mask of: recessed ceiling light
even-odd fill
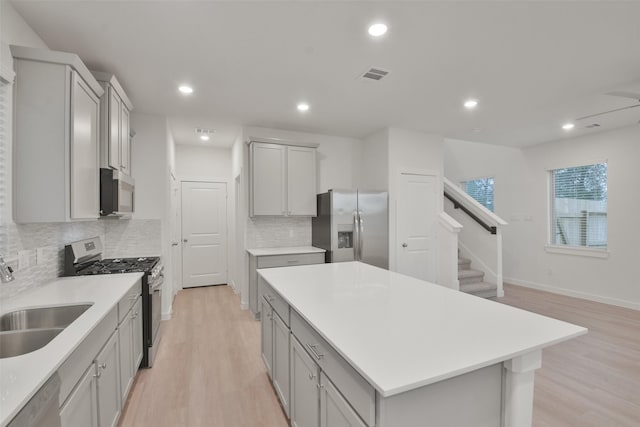
[[[297,109],[302,112],[304,112],[308,111],[310,107],[309,104],[302,102],[297,105]]]
[[[210,139],[209,135],[204,134],[200,136],[200,139],[204,141],[209,141]]]
[[[576,126],[572,123],[566,123],[562,125],[562,129],[567,130],[571,130]]]
[[[375,37],[379,37],[383,35],[387,32],[387,27],[385,24],[381,23],[375,23],[368,28],[368,32],[371,36]]]
[[[473,109],[477,107],[478,103],[479,102],[475,99],[468,99],[463,104],[465,108],[469,109]]]
[[[193,88],[189,86],[185,85],[181,85],[178,89],[181,93],[185,94],[189,94],[193,93]]]

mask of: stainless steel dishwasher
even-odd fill
[[[44,384],[29,401],[12,420],[7,427],[61,427],[59,412],[59,394],[61,382],[60,377],[56,371]]]

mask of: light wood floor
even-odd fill
[[[163,323],[163,337],[154,367],[139,373],[120,421],[120,426],[284,427],[288,424],[266,375],[260,356],[260,326],[247,311],[240,310],[238,297],[226,286],[184,290],[175,299],[173,320]],[[534,413],[534,427],[640,427],[640,312],[508,285],[500,302],[588,327],[589,334],[544,350],[542,367],[536,374]]]

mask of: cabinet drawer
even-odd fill
[[[295,310],[291,310],[291,329],[293,334],[301,343],[305,349],[320,366],[323,371],[363,420],[370,426],[375,426],[375,389],[328,344]]]
[[[289,326],[289,307],[287,303],[281,298],[279,294],[272,289],[272,288],[262,277],[258,276],[258,285],[259,293],[258,297],[260,298],[264,297],[266,301],[270,304],[277,313],[283,320],[286,325]]]
[[[126,315],[136,302],[138,297],[141,295],[141,280],[138,280],[127,292],[123,298],[119,301],[118,306],[118,323],[122,322]]]
[[[280,255],[262,256],[258,257],[258,268],[263,268],[282,267],[300,265],[317,264],[324,263],[325,259],[325,254],[321,252],[319,253],[296,254],[284,255]]]

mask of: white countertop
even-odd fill
[[[327,250],[318,248],[311,246],[300,246],[298,247],[288,247],[266,248],[259,248],[247,249],[248,253],[254,256],[284,255],[296,254],[319,253],[323,253]]]
[[[259,274],[349,362],[382,396],[387,397],[456,376],[510,359],[586,333],[587,329],[492,301],[448,289],[444,287],[357,262],[349,262],[257,270]]]
[[[143,275],[142,273],[129,273],[127,274],[87,276],[61,278],[47,284],[2,301],[0,310],[2,314],[16,309],[84,303],[94,303],[91,307],[43,348],[24,355],[8,358],[0,359],[0,426],[6,426],[11,420],[84,339]]]

